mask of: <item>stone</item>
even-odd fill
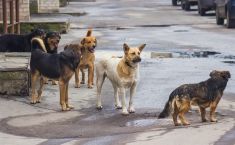
[[[16,54],[18,53],[6,54],[8,53],[4,53],[0,55],[0,95],[4,95],[23,96],[27,96],[29,95],[30,81],[30,73],[28,65],[29,65],[29,54],[24,53],[19,55]]]

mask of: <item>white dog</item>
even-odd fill
[[[115,58],[105,59],[98,62],[96,66],[96,70],[97,82],[96,81],[97,89],[97,109],[102,109],[101,96],[101,91],[103,83],[106,77],[110,80],[112,84],[114,89],[115,105],[117,109],[121,109],[122,107],[122,113],[123,115],[127,115],[130,113],[134,113],[135,111],[133,104],[133,98],[135,91],[136,93],[136,88],[138,79],[139,69],[139,63],[141,60],[140,54],[146,45],[147,44],[144,44],[137,48],[131,48],[126,44],[123,45],[124,53],[124,57],[122,58]],[[130,89],[130,94],[129,107],[127,111],[126,102],[126,89]],[[120,105],[118,93],[122,94],[121,104]]]

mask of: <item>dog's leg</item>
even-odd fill
[[[94,72],[94,68],[91,63],[90,65],[89,63],[88,70],[88,88],[91,88],[89,89],[93,88],[92,83],[92,73]]]
[[[121,102],[120,104],[118,92],[118,87],[114,84],[112,84],[114,89],[114,92],[115,104],[116,109],[122,109]]]
[[[203,107],[199,107],[200,109],[201,116],[202,122],[207,122],[206,115],[206,109]]]
[[[65,101],[67,110],[70,110],[75,108],[71,105],[69,105],[68,100],[68,91],[69,81],[66,85],[65,97]]]
[[[52,85],[57,85],[57,82],[54,80],[52,80]]]
[[[93,70],[91,76],[92,74],[91,81],[92,85],[94,85],[94,61],[92,64],[93,69],[91,70]]]
[[[185,126],[186,125],[190,125],[190,123],[185,119],[184,114],[189,111],[190,107],[190,101],[187,99],[182,99],[180,102],[180,104],[177,100],[177,104],[179,104],[181,105],[177,105],[179,108],[179,119],[180,119],[182,124]]]
[[[97,71],[96,75],[97,73],[97,79],[96,83],[97,89],[97,109],[100,110],[102,109],[101,96],[101,90],[106,76],[105,76],[104,72],[101,72]]]
[[[44,83],[44,79],[42,75],[40,78],[40,86],[38,90],[38,96],[36,102],[39,103],[41,102],[42,88],[43,90]]]
[[[221,98],[221,96],[216,97],[216,100],[211,103],[210,108],[210,121],[213,122],[217,122],[217,120],[215,116],[215,111],[218,104]]]
[[[81,84],[85,84],[85,74],[84,69],[80,69],[80,70],[82,73],[82,79]]]
[[[80,84],[79,75],[79,66],[75,71],[75,88],[80,88]]]
[[[47,77],[43,77],[44,79],[44,84],[48,84],[48,78]]]
[[[178,121],[179,110],[177,104],[176,103],[176,99],[173,99],[172,104],[171,103],[172,107],[173,111],[172,109],[172,115],[173,121],[175,126],[177,126],[181,125]]]
[[[66,95],[66,86],[65,82],[60,80],[59,82],[60,94],[60,102],[62,110],[62,111],[66,111],[69,110],[66,105],[65,99]]]
[[[133,84],[130,89],[130,94],[129,107],[128,109],[129,113],[134,113],[135,111],[133,104],[133,96],[135,95],[136,89],[136,84],[137,86],[136,82],[134,83]]]
[[[120,90],[122,97],[122,115],[127,115],[130,113],[127,111],[126,102],[126,92],[125,88],[120,88]]]
[[[33,104],[37,103],[37,95],[35,89],[36,91],[36,83],[38,79],[39,75],[39,73],[37,70],[35,73],[31,73],[31,103]]]

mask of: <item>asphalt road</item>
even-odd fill
[[[216,26],[213,11],[204,17],[198,15],[195,6],[191,12],[183,12],[180,7],[172,7],[170,0],[148,0],[144,1],[134,0],[98,0],[95,2],[71,2],[69,6],[61,9],[60,12],[86,12],[87,15],[80,17],[68,15],[57,15],[58,18],[66,18],[71,20],[71,29],[68,34],[62,35],[61,48],[66,44],[72,42],[79,42],[86,33],[88,28],[93,28],[94,34],[97,38],[98,42],[98,46],[96,49],[96,60],[109,56],[123,56],[122,47],[124,41],[131,46],[137,46],[143,43],[148,44],[143,52],[140,70],[140,79],[134,101],[136,113],[128,116],[122,116],[120,110],[115,110],[114,105],[113,88],[107,79],[102,91],[104,109],[100,111],[95,110],[96,92],[96,88],[89,89],[84,85],[78,89],[74,88],[74,77],[70,82],[69,92],[70,96],[70,102],[75,106],[75,110],[68,112],[60,112],[58,86],[47,85],[44,90],[42,103],[35,105],[30,105],[28,97],[0,97],[0,145],[81,145],[137,144],[182,145],[192,145],[196,144],[205,145],[228,145],[235,144],[234,139],[230,137],[234,135],[235,112],[234,96],[235,92],[233,75],[235,74],[235,50],[234,46],[235,38],[235,29],[227,29],[223,26]],[[197,111],[192,111],[186,115],[192,125],[188,127],[174,127],[171,118],[159,120],[156,117],[164,105],[171,91],[178,86],[185,83],[196,83],[207,79],[211,70],[229,70],[232,76],[225,91],[225,94],[218,107],[217,114],[219,121],[218,123],[201,123],[199,115]],[[173,58],[151,58],[151,52],[163,52],[172,53]]]

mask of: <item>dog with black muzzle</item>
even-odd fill
[[[97,109],[102,109],[101,96],[101,92],[102,86],[106,77],[110,80],[112,84],[114,89],[115,107],[118,109],[122,109],[122,113],[123,115],[127,115],[130,113],[134,113],[135,111],[133,104],[133,97],[136,91],[136,88],[139,76],[139,63],[141,62],[141,58],[140,55],[146,44],[144,44],[136,48],[131,48],[126,44],[123,45],[124,53],[124,57],[122,58],[115,58],[113,57],[108,59],[104,59],[100,61],[96,64],[96,69],[97,83],[96,81],[97,89]],[[126,103],[126,89],[130,89],[130,91],[129,108],[127,110]],[[121,103],[120,103],[118,94],[121,93],[122,96]]]
[[[51,32],[47,32],[45,38],[44,37],[44,42],[47,52],[48,53],[53,54],[57,54],[58,52],[58,46],[61,38],[60,33],[53,31]],[[52,85],[57,85],[57,82],[54,80],[50,80],[52,81]],[[48,84],[48,79],[46,78],[44,78],[44,83],[47,84]]]

